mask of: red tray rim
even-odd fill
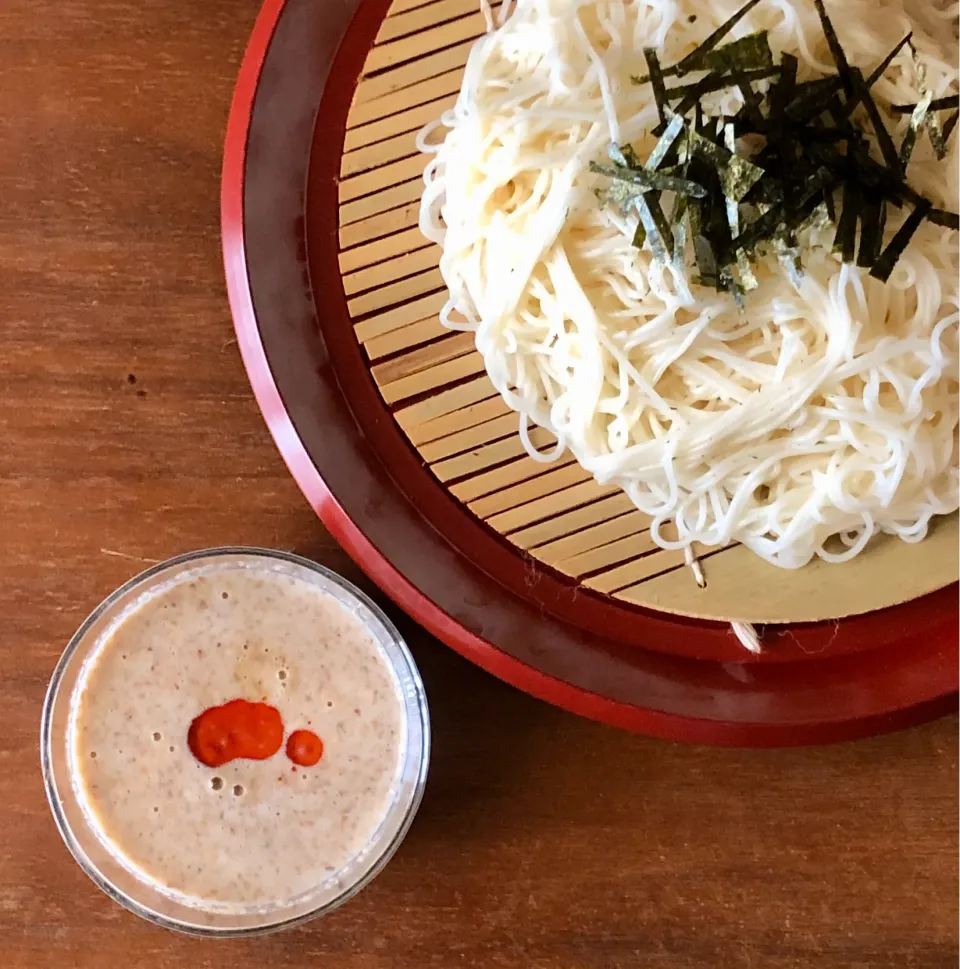
[[[266,0],[256,21],[240,71],[229,116],[224,151],[221,204],[223,248],[229,298],[240,350],[256,397],[271,432],[293,476],[325,525],[366,574],[413,618],[448,645],[489,672],[531,694],[583,716],[665,738],[711,743],[762,746],[826,742],[863,736],[919,722],[955,709],[956,685],[944,683],[945,692],[913,705],[864,717],[801,724],[737,723],[701,719],[645,708],[594,693],[537,670],[465,629],[394,567],[356,525],[330,491],[310,457],[283,402],[269,364],[259,330],[247,271],[244,216],[244,183],[247,141],[261,72],[287,0]]]
[[[424,474],[422,457],[396,426],[373,379],[343,302],[329,298],[318,323],[331,358],[335,358],[340,390],[363,435],[390,470],[390,477],[421,514],[457,551],[512,594],[591,636],[600,635],[616,643],[688,658],[723,663],[744,663],[744,649],[731,634],[729,623],[663,612],[580,589],[572,579],[542,564],[533,583],[525,560],[508,541],[474,516],[430,474]],[[342,143],[330,133],[345,128],[359,72],[392,0],[362,0],[347,28],[323,90],[310,153],[306,183],[307,261],[313,289],[328,295],[342,289],[336,232],[327,230],[338,203],[336,177],[339,172]],[[937,631],[945,608],[956,602],[956,588],[947,587],[907,602],[844,618],[839,638],[836,619],[764,627],[764,642],[769,648],[749,661],[763,663],[805,661],[828,650],[830,658],[898,643],[904,636]]]

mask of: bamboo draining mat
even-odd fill
[[[476,515],[526,554],[597,592],[656,609],[710,619],[791,622],[842,617],[905,601],[957,580],[957,516],[943,521],[919,547],[883,538],[853,562],[834,567],[819,563],[788,573],[764,563],[740,546],[706,552],[701,562],[708,587],[698,590],[680,552],[660,550],[650,539],[647,520],[617,488],[599,485],[569,457],[547,466],[527,457],[517,434],[517,419],[490,385],[470,334],[445,331],[437,317],[447,295],[438,267],[439,249],[422,238],[416,225],[425,159],[415,148],[416,131],[454,105],[469,49],[485,28],[476,0],[395,0],[366,59],[347,122],[339,188],[340,263],[349,310],[375,380],[400,427],[436,477]],[[539,429],[531,437],[538,446],[550,443]]]

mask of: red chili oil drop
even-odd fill
[[[324,748],[321,740],[314,732],[300,729],[292,732],[287,740],[286,749],[287,756],[293,763],[302,767],[310,767],[318,763],[322,756]]]
[[[265,703],[256,703],[241,699],[235,699],[224,704],[207,709],[191,722],[188,732],[188,746],[197,760],[209,767],[217,767],[239,758],[263,760],[273,756],[283,744],[284,727],[279,711]]]

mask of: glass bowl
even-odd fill
[[[190,934],[224,937],[260,934],[296,925],[332,911],[367,885],[392,857],[410,827],[423,793],[429,759],[430,734],[428,708],[421,678],[408,648],[391,622],[365,594],[330,570],[301,557],[269,549],[228,547],[198,551],[173,558],[141,573],[111,594],[92,612],[73,637],[55,668],[43,707],[41,730],[41,761],[46,792],[58,829],[76,861],[103,891],[137,915],[162,926]],[[118,625],[159,591],[184,578],[226,568],[251,568],[284,573],[308,581],[335,599],[362,622],[374,639],[393,674],[401,702],[403,726],[398,767],[390,806],[365,847],[338,871],[306,892],[270,903],[202,903],[165,889],[127,863],[89,816],[77,784],[75,758],[71,749],[72,705],[84,675],[85,664]]]

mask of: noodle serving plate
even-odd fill
[[[472,429],[508,420],[461,348],[438,355],[431,349],[457,337],[428,334],[416,348],[389,342],[396,333],[431,324],[439,294],[410,288],[436,271],[436,252],[415,234],[421,159],[411,154],[355,178],[346,196],[340,187],[345,157],[357,161],[398,138],[382,110],[395,101],[409,132],[442,111],[451,80],[483,23],[461,15],[441,23],[430,56],[408,62],[408,80],[397,89],[391,80],[389,50],[355,117],[355,90],[376,38],[393,34],[411,36],[418,18],[444,17],[451,0],[346,0],[343,4],[298,0],[266,0],[255,27],[238,80],[226,138],[222,193],[222,232],[229,295],[241,352],[263,415],[296,481],[322,520],[362,568],[398,605],[445,643],[485,669],[525,691],[582,715],[665,738],[713,744],[769,746],[830,742],[900,728],[953,710],[957,692],[957,589],[955,584],[861,616],[764,627],[762,655],[748,656],[726,623],[651,609],[648,580],[682,575],[682,563],[649,566],[650,556],[597,573],[630,576],[606,583],[611,590],[643,589],[644,604],[586,585],[515,541],[517,529],[539,528],[560,513],[582,518],[619,496],[588,497],[558,509],[553,493],[530,496],[509,540],[496,523],[519,505],[492,506],[488,520],[453,492],[429,457],[431,443],[467,433],[454,457],[470,453]],[[567,465],[549,474],[566,475],[556,494],[579,495],[578,467]],[[741,597],[761,609],[764,597],[743,566]],[[385,385],[406,387],[406,411],[399,414]],[[617,531],[620,510],[607,519],[590,519],[592,529]],[[886,584],[912,589],[912,572],[885,575]],[[420,375],[447,373],[440,395]],[[424,105],[402,104],[402,93],[422,89]],[[522,478],[497,494],[519,494],[529,484]],[[395,292],[386,310],[368,294]],[[505,431],[496,447],[513,448]],[[430,355],[429,366],[409,363]],[[727,571],[735,587],[740,573]]]

